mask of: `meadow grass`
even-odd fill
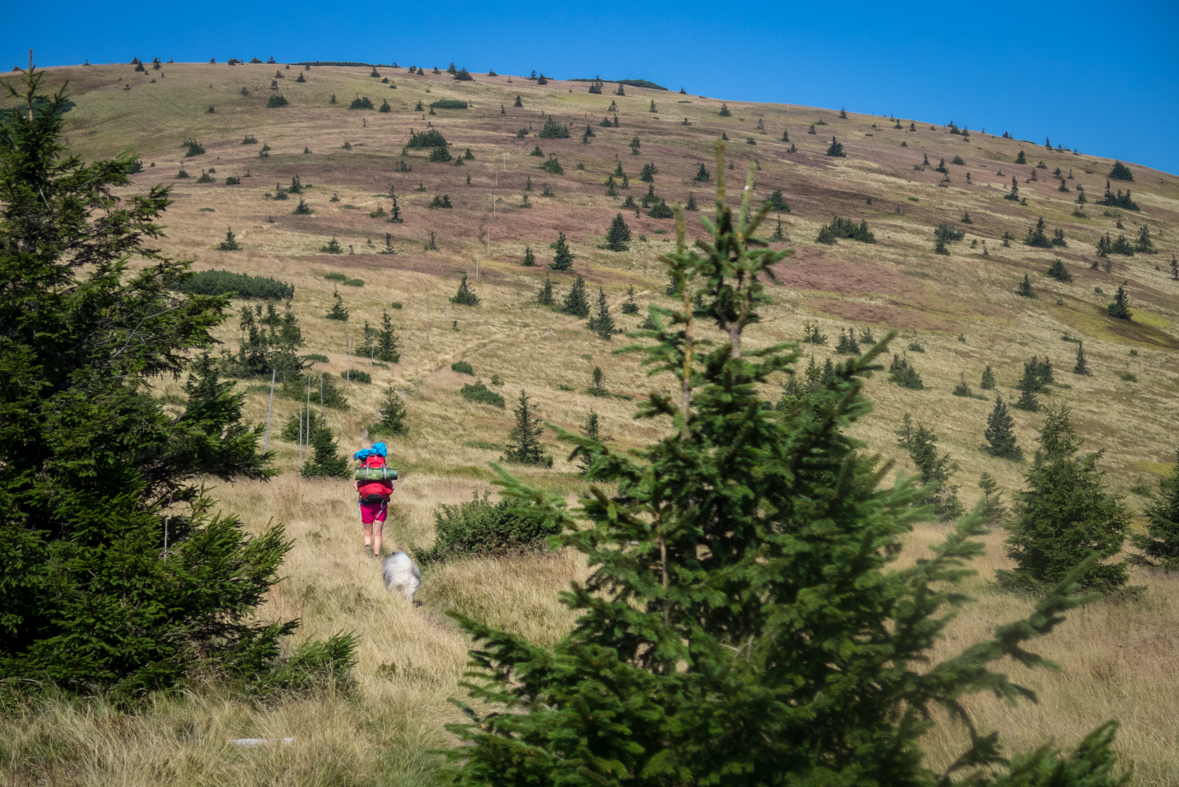
[[[830,336],[827,346],[801,345],[821,366],[843,328],[900,329],[894,352],[918,338],[927,352],[909,355],[927,390],[903,391],[878,372],[865,386],[876,411],[851,430],[867,449],[914,473],[893,434],[905,412],[932,428],[959,468],[954,480],[968,506],[978,500],[977,477],[988,471],[1011,499],[1030,464],[993,459],[979,449],[991,402],[951,396],[961,374],[975,390],[988,364],[1006,401],[1031,355],[1051,356],[1060,384],[1041,399],[1067,405],[1115,491],[1168,475],[1175,451],[1179,286],[1167,276],[1179,211],[1179,178],[1139,168],[1134,193],[1144,210],[1125,222],[1146,221],[1157,233],[1158,255],[1116,259],[1112,273],[1091,269],[1093,242],[1116,221],[1091,203],[1080,220],[1052,179],[1024,184],[1029,168],[1012,164],[1018,149],[1074,174],[1093,200],[1101,194],[1110,162],[973,132],[969,142],[919,123],[916,133],[893,129],[889,119],[799,107],[728,103],[734,117],[718,118],[719,98],[673,106],[674,94],[628,87],[626,97],[587,95],[583,84],[477,76],[474,85],[387,69],[396,91],[357,68],[315,67],[297,84],[295,66],[279,81],[290,107],[264,109],[275,67],[178,64],[134,76],[130,66],[54,69],[51,76],[71,78],[78,106],[65,117],[72,151],[86,158],[109,156],[130,144],[148,165],[124,194],[162,183],[174,186],[161,249],[202,269],[224,268],[288,281],[309,352],[329,358],[313,368],[335,377],[348,368],[372,372],[374,384],[342,383],[351,408],[324,413],[346,453],[360,448],[389,383],[405,396],[410,432],[387,442],[403,475],[392,502],[386,544],[428,546],[433,540],[433,510],[491,489],[491,470],[512,425],[512,412],[464,401],[458,391],[471,378],[450,371],[450,363],[466,359],[486,384],[497,374],[510,403],[525,389],[545,420],[575,431],[593,409],[614,446],[637,449],[664,435],[666,424],[632,419],[636,401],[586,394],[594,367],[602,368],[609,392],[640,397],[669,383],[646,375],[634,356],[614,355],[626,337],[603,341],[576,319],[535,304],[547,272],[559,301],[580,273],[593,301],[602,286],[620,328],[635,329],[644,316],[619,314],[630,285],[640,305],[666,303],[660,254],[671,249],[671,223],[622,210],[634,236],[627,252],[603,251],[603,235],[626,195],[642,198],[641,165],[656,164],[656,192],[674,202],[693,194],[707,216],[714,185],[691,182],[699,160],[717,177],[712,146],[723,130],[732,139],[729,203],[739,199],[744,167],[758,158],[757,202],[779,188],[793,209],[781,218],[796,254],[779,265],[762,323],[746,335],[751,346],[798,340],[808,320]],[[446,698],[460,696],[468,642],[444,612],[452,609],[549,643],[573,622],[557,594],[587,573],[581,558],[569,553],[445,564],[426,571],[417,609],[383,591],[375,561],[364,559],[351,484],[299,479],[298,448],[275,434],[300,403],[276,397],[269,443],[282,474],[271,482],[222,484],[213,495],[253,532],[280,521],[295,542],[260,617],[303,621],[293,643],[348,630],[360,638],[351,689],[250,704],[211,682],[131,714],[103,703],[52,699],[0,719],[0,777],[19,784],[430,784],[438,762],[427,750],[454,744],[442,726],[461,717]],[[1122,721],[1116,749],[1139,785],[1173,785],[1179,726],[1174,717],[1179,578],[1134,570],[1132,582],[1147,589],[1139,602],[1101,601],[1079,612],[1037,648],[1062,666],[1060,673],[1009,671],[1037,692],[1041,703],[1010,708],[983,696],[968,701],[983,730],[999,729],[1010,752],[1032,748],[1052,736],[1067,746],[1110,717]],[[947,656],[1028,610],[1028,602],[992,590],[992,572],[1009,566],[997,530],[967,589],[979,599],[954,625],[940,653]],[[359,355],[363,322],[376,327],[387,309],[404,352],[401,363],[378,368]],[[552,471],[513,468],[537,485],[572,496],[582,486],[566,449],[546,433]],[[475,159],[458,168],[401,147],[429,122],[444,133],[455,155],[470,147]],[[868,221],[878,243],[813,243],[832,214]],[[1036,251],[1019,243],[1038,216],[1067,232],[1068,248]],[[340,288],[352,318],[346,323],[323,319],[333,299],[326,271],[365,279],[364,288]],[[957,222],[966,209],[974,221],[947,258],[932,254],[934,225]],[[925,740],[932,764],[947,764],[964,733],[940,724]],[[296,174],[304,181],[313,216],[291,216],[296,201],[264,198]],[[1142,318],[1127,326],[1103,315],[1122,280]],[[516,129],[543,126],[542,112],[570,126],[570,140],[516,139]],[[1043,415],[1012,410],[1018,441],[1030,458]],[[901,560],[913,560],[947,531],[930,523],[911,533]],[[565,233],[577,258],[572,273],[546,271],[558,232]],[[940,173],[913,170],[927,152],[932,162],[961,154],[951,188],[939,188]],[[246,417],[260,423],[268,413],[264,381],[248,380]],[[471,110],[422,116],[411,107],[442,98],[468,99]],[[1076,346],[1059,339],[1065,331],[1083,340],[1093,377],[1070,375]],[[234,737],[295,737],[293,745],[243,750],[227,744]],[[482,302],[475,308],[447,305],[465,271]],[[566,175],[543,174],[528,153],[535,144],[559,157]],[[344,109],[355,93],[391,101],[391,114]],[[631,189],[606,198],[603,183],[620,161]],[[1053,257],[1064,258],[1075,280],[1064,285],[1044,275]],[[390,209],[393,185],[405,223],[367,217],[378,206]],[[232,351],[240,335],[233,314],[215,335]],[[208,153],[182,160],[179,142],[193,136]],[[846,160],[823,156],[832,133],[848,146]],[[1027,208],[1001,199],[1016,173]],[[619,105],[620,129],[598,127],[612,99]],[[1040,298],[1022,299],[1012,291],[1027,272]],[[216,251],[230,225],[244,251]],[[435,194],[450,194],[454,210],[426,209]],[[351,255],[317,252],[333,235]],[[183,381],[163,380],[158,392],[179,396]],[[215,184],[195,184],[200,169],[217,168]],[[533,209],[516,208],[531,176]],[[706,237],[695,215],[687,215],[691,239]],[[538,256],[535,268],[520,267],[526,245]],[[1142,499],[1127,497],[1140,528]],[[637,157],[627,147],[636,134],[643,144]],[[397,254],[381,256],[389,232]],[[599,135],[580,145],[586,123]],[[173,180],[182,163],[194,179]],[[778,140],[784,127],[799,151]],[[433,231],[439,251],[423,251]],[[403,157],[413,172],[394,171]]]

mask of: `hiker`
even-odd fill
[[[364,551],[366,555],[380,557],[381,553],[383,524],[386,520],[388,503],[394,487],[390,480],[354,480],[354,486],[359,496],[358,502],[363,528]],[[355,453],[354,458],[361,463],[361,468],[384,468],[386,464],[387,448],[383,442],[375,442],[371,448],[361,449]]]

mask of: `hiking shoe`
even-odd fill
[[[373,557],[374,555],[373,549],[371,544],[364,545],[364,551],[365,555],[369,557]]]

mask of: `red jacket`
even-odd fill
[[[358,491],[361,498],[373,495],[379,495],[383,497],[387,500],[392,494],[393,488],[392,482],[388,480],[382,481],[370,481],[359,484]],[[374,455],[367,458],[362,462],[361,467],[375,467],[377,468],[387,466],[384,457]]]

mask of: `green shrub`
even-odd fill
[[[363,287],[365,283],[364,279],[356,278],[348,278],[343,281],[344,286],[359,287]]]
[[[474,376],[474,372],[473,368],[469,362],[462,360],[451,363],[451,370],[463,374]]]
[[[1116,160],[1108,176],[1111,179],[1127,181],[1133,181],[1133,174],[1129,167]]]
[[[289,101],[285,97],[280,94],[276,94],[269,97],[265,108],[280,108],[289,105]]]
[[[340,371],[340,376],[347,381],[356,382],[364,384],[371,384],[372,380],[371,375],[367,372],[355,370]]]
[[[661,198],[654,203],[648,212],[648,215],[653,218],[662,219],[672,218],[674,215],[672,208]]]
[[[371,100],[366,96],[357,96],[349,105],[348,109],[353,110],[372,110],[375,108]]]
[[[889,379],[901,387],[914,390],[923,390],[924,386],[921,377],[905,356],[894,355],[889,368]]]
[[[410,149],[423,149],[443,147],[447,147],[448,143],[441,133],[435,129],[428,129],[426,132],[419,134],[412,130],[406,147]]]
[[[540,169],[554,175],[563,175],[564,173],[563,169],[556,157],[552,156],[541,165]]]
[[[435,511],[435,544],[429,549],[411,548],[414,557],[420,565],[427,566],[448,560],[471,557],[501,556],[531,551],[545,551],[548,538],[559,533],[560,525],[519,513],[507,499],[492,504],[485,495],[482,500],[475,496],[472,501],[454,506],[443,505]]]
[[[544,139],[564,139],[570,136],[567,126],[558,124],[550,117],[546,121],[541,131],[539,132],[538,137]]]
[[[505,409],[505,401],[503,396],[487,388],[480,380],[475,383],[464,385],[460,391],[461,396],[468,401],[486,404],[497,407],[501,409]]]
[[[344,282],[347,280],[347,276],[345,274],[337,272],[332,272],[324,275],[324,280]]]
[[[233,294],[237,297],[245,299],[282,300],[293,298],[295,287],[272,278],[215,270],[210,270],[191,274],[175,283],[173,289],[183,293],[199,295],[216,295]]]
[[[431,103],[429,106],[435,109],[448,109],[463,110],[468,109],[468,102],[463,100],[449,99],[441,99]]]
[[[862,220],[858,226],[853,220],[834,216],[832,222],[828,225],[822,225],[817,241],[821,243],[834,244],[838,238],[845,238],[867,243],[876,243],[874,235],[868,228],[866,220]]]
[[[191,157],[203,154],[207,151],[194,139],[186,139],[180,147],[186,149],[185,157]]]
[[[429,157],[429,161],[434,162],[446,162],[452,160],[452,156],[449,151],[447,146],[432,148]]]
[[[1072,282],[1072,276],[1063,262],[1060,258],[1055,258],[1046,273],[1052,278],[1062,282]]]

